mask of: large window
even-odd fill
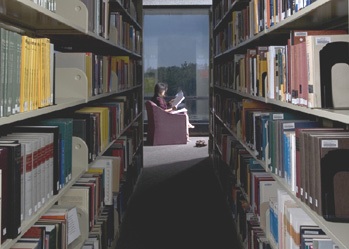
[[[144,47],[144,93],[145,99],[149,99],[153,94],[154,86],[156,82],[165,82],[169,85],[168,97],[171,98],[180,90],[184,91],[185,98],[184,102],[189,114],[190,121],[196,123],[208,123],[208,116],[209,106],[208,102],[209,92],[209,19],[208,8],[190,9],[185,8],[175,9],[151,8],[153,9],[144,8],[144,27],[143,31]]]

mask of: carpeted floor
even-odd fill
[[[144,167],[131,197],[121,225],[117,249],[218,249],[228,249],[238,248],[234,227],[229,209],[211,165],[206,147],[192,148],[186,152],[194,154],[190,160],[179,160],[171,163],[167,162],[163,164]],[[206,151],[203,157],[196,157],[201,149]],[[150,156],[145,150],[150,149],[145,147],[144,157]],[[156,156],[166,156],[167,154],[160,153]],[[176,158],[181,158],[179,153]]]

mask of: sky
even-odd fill
[[[144,44],[144,68],[146,69],[150,67],[172,66],[174,65],[179,66],[185,62],[190,63],[195,63],[198,61],[204,61],[208,60],[209,52],[209,24],[208,15],[194,15],[190,14],[188,15],[144,15],[144,22],[143,34]]]

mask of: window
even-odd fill
[[[178,90],[183,90],[185,97],[184,103],[188,111],[190,121],[194,123],[208,123],[209,97],[209,7],[196,9],[180,8],[175,9],[171,8],[144,8],[144,15],[143,41],[144,47],[144,96],[146,100],[152,97],[154,86],[156,82],[165,82],[169,85],[168,97],[172,97],[176,94]]]

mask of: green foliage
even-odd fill
[[[159,67],[157,71],[157,81],[156,78],[156,69],[149,69],[148,68],[144,75],[145,90],[144,88],[145,95],[151,94],[152,96],[153,92],[154,86],[156,82],[164,82],[168,84],[168,89],[167,96],[174,96],[179,90],[183,91],[185,95],[196,95],[196,87],[195,89],[196,81],[196,63],[190,63],[184,62],[180,67],[176,66],[164,67]]]

